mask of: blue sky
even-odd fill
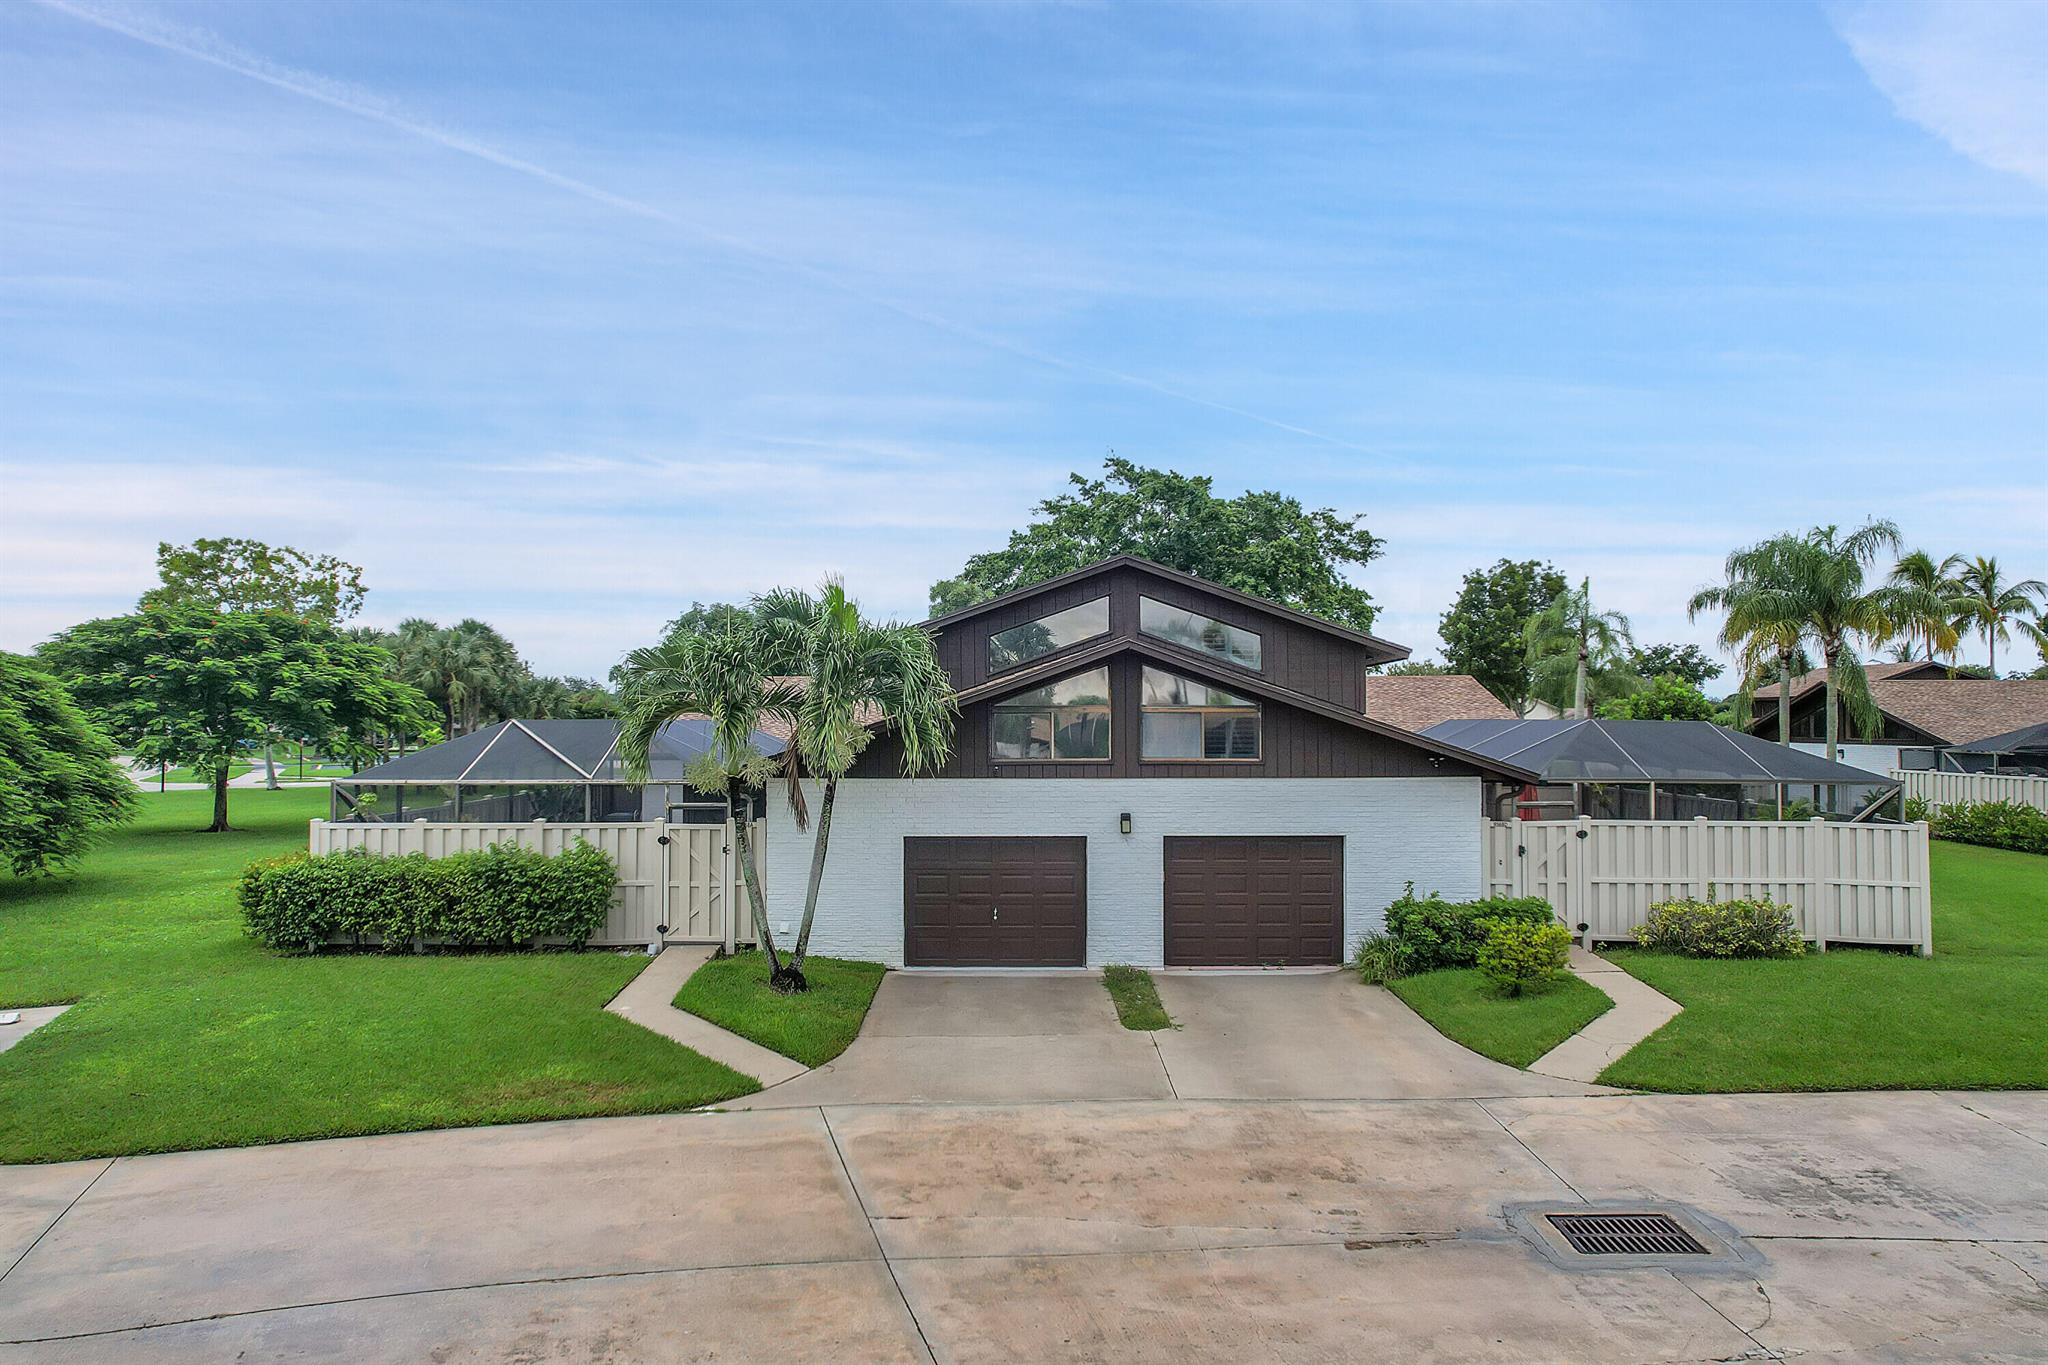
[[[0,648],[22,649],[77,619],[123,609],[151,580],[155,542],[236,533],[338,553],[367,567],[370,622],[479,615],[502,626],[543,669],[598,674],[681,605],[840,573],[872,612],[920,617],[926,588],[1108,452],[1364,514],[1388,553],[1358,576],[1383,606],[1380,631],[1427,654],[1460,574],[1503,555],[1551,558],[1654,639],[1709,639],[1681,610],[1731,546],[1778,530],[1884,514],[1932,552],[1996,553],[2020,574],[2048,574],[2048,4],[1333,3],[780,5],[126,4],[17,0],[0,14]]]

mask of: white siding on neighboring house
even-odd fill
[[[1345,951],[1382,922],[1382,912],[1407,882],[1457,901],[1479,896],[1482,857],[1479,778],[1353,779],[849,779],[840,788],[811,950],[820,954],[901,965],[903,948],[903,839],[907,836],[1085,836],[1088,841],[1088,963],[1157,966],[1163,961],[1163,836],[1245,834],[1340,835],[1344,836]],[[812,835],[797,832],[783,797],[773,794],[767,812],[770,919],[779,936],[801,918]],[[1119,834],[1119,814],[1132,814],[1134,833]],[[806,783],[811,811],[817,810],[818,788]]]
[[[1866,743],[1838,743],[1836,761],[1886,777],[1903,765],[1900,755],[1908,751],[1920,752],[1926,746]],[[1826,755],[1825,742],[1794,741],[1790,747],[1800,751],[1822,757]]]

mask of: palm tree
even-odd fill
[[[1866,588],[1866,573],[1881,553],[1899,551],[1900,535],[1895,523],[1874,520],[1844,537],[1836,526],[1815,529],[1802,536],[1781,536],[1730,557],[1731,576],[1757,582],[1753,607],[1761,619],[1802,621],[1802,636],[1818,646],[1824,677],[1826,758],[1837,758],[1841,710],[1845,705],[1863,731],[1876,731],[1882,718],[1870,695],[1866,673],[1852,646],[1854,639],[1883,640],[1899,633],[1899,623],[1945,611],[1945,600],[1925,589],[1887,584]]]
[[[1629,621],[1618,612],[1596,612],[1590,601],[1590,579],[1583,579],[1580,589],[1562,591],[1525,627],[1528,660],[1535,682],[1534,692],[1555,703],[1561,701],[1569,682],[1570,714],[1581,719],[1587,716],[1589,683],[1622,684],[1622,691],[1635,682],[1629,661],[1633,643]]]
[[[777,764],[754,748],[752,736],[766,718],[794,731],[803,689],[767,672],[770,643],[758,621],[735,619],[712,631],[678,633],[656,646],[631,652],[622,667],[619,752],[633,782],[647,780],[649,747],[667,723],[684,716],[701,716],[711,721],[712,746],[692,767],[686,780],[698,791],[725,797],[734,830],[736,852],[756,934],[771,967],[771,984],[781,991],[792,989],[773,939],[752,852],[749,813],[752,797],[775,773]]]
[[[1913,662],[1915,644],[1925,649],[1925,658],[1931,662],[1939,655],[1952,657],[1960,642],[1958,623],[1962,585],[1947,572],[1955,557],[1938,565],[1926,552],[1917,550],[1901,556],[1887,580],[1891,586],[1912,591],[1917,600],[1942,602],[1942,610],[1913,613],[1897,623],[1905,644],[1900,661]]]
[[[1958,611],[1958,625],[1966,625],[1987,642],[1992,676],[1997,677],[1996,654],[1998,642],[2011,639],[2006,622],[2040,610],[2041,600],[2048,597],[2048,585],[2035,578],[2011,584],[2004,581],[1996,558],[1979,556],[1969,560],[1956,554],[1942,564],[1943,573],[1952,573],[1958,586],[1954,604]]]
[[[900,745],[900,769],[907,778],[940,767],[950,755],[956,703],[949,676],[937,657],[930,634],[916,626],[866,623],[838,580],[828,579],[818,595],[784,589],[756,599],[754,611],[771,643],[770,668],[805,679],[786,768],[792,812],[800,831],[810,823],[798,778],[804,773],[821,780],[821,796],[803,914],[786,974],[798,990],[807,989],[802,973],[819,897],[839,783],[873,735],[875,722],[886,725]]]
[[[1788,565],[1797,552],[1797,537],[1782,535],[1729,554],[1724,566],[1725,583],[1696,592],[1687,605],[1690,620],[1704,611],[1718,609],[1725,613],[1719,641],[1739,655],[1744,677],[1736,699],[1736,720],[1746,725],[1757,686],[1773,665],[1778,686],[1777,724],[1779,744],[1790,746],[1790,705],[1792,677],[1813,667],[1802,647],[1807,617],[1802,605],[1787,590],[1790,585]]]

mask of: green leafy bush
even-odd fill
[[[1409,974],[1406,948],[1390,934],[1376,932],[1365,935],[1360,941],[1354,955],[1353,966],[1365,984],[1385,985]]]
[[[248,932],[273,948],[310,952],[333,943],[372,943],[388,952],[410,951],[433,943],[464,947],[511,948],[556,939],[577,947],[604,924],[616,880],[616,868],[607,854],[581,840],[554,858],[514,845],[432,859],[419,854],[383,859],[358,850],[313,857],[300,855],[251,863],[236,887]]]
[[[1571,941],[1570,931],[1561,923],[1537,923],[1521,919],[1492,919],[1484,921],[1485,937],[1477,953],[1477,965],[1482,975],[1502,993],[1518,997],[1527,986],[1550,979],[1567,966]]]
[[[1715,902],[1685,898],[1653,904],[1645,921],[1633,931],[1640,946],[1702,958],[1771,958],[1800,956],[1806,951],[1790,907],[1764,899],[1743,899]]]
[[[1902,804],[1902,817],[1905,822],[1910,823],[1925,821],[1931,821],[1931,812],[1929,804],[1926,799],[1919,797],[1906,797]]]
[[[1555,913],[1548,902],[1538,897],[1495,897],[1464,903],[1448,903],[1435,893],[1418,899],[1411,883],[1385,913],[1386,931],[1403,949],[1407,971],[1416,973],[1474,965],[1486,935],[1483,923],[1489,920],[1511,920],[1535,924],[1555,923]]]
[[[1959,803],[1946,806],[1931,821],[1931,833],[1935,838],[2029,853],[2048,854],[2048,815],[2030,806],[2012,802]]]

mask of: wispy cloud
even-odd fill
[[[1927,128],[1969,158],[2048,187],[2048,5],[2028,0],[1851,0],[1834,8],[1835,26],[1867,73],[1902,116]]]
[[[156,15],[107,9],[73,0],[33,0],[38,5],[174,54],[199,61],[352,115],[367,119],[636,218],[673,228],[707,244],[772,265],[824,288],[983,348],[1000,351],[1043,367],[1145,391],[1176,402],[1197,406],[1317,442],[1371,453],[1365,446],[1336,435],[1122,369],[1084,361],[997,335],[977,326],[873,292],[849,278],[648,201],[618,192],[503,150],[487,142],[404,113],[379,93],[266,59],[203,30],[172,24]]]

